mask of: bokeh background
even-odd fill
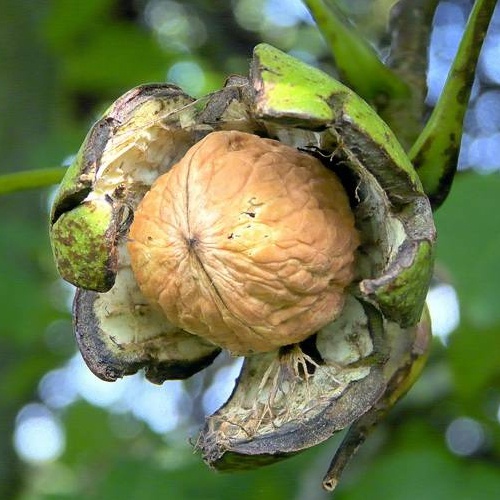
[[[0,499],[158,499],[182,500],[267,499],[318,500],[332,497],[320,489],[320,481],[338,442],[337,438],[292,459],[261,470],[228,475],[210,472],[193,451],[187,437],[195,437],[205,415],[215,410],[229,395],[241,361],[219,358],[213,368],[185,382],[169,382],[160,387],[147,383],[140,374],[112,384],[99,381],[84,366],[73,339],[70,312],[73,289],[56,277],[47,234],[48,209],[54,189],[42,189],[0,196]],[[378,429],[350,465],[334,498],[341,500],[370,499],[491,500],[500,496],[500,209],[500,26],[500,12],[498,8],[481,56],[466,123],[460,159],[460,173],[448,200],[436,215],[439,234],[437,273],[428,301],[436,334],[429,363],[421,379]],[[335,75],[329,51],[300,0],[171,1],[167,0],[16,0],[0,0],[0,169],[1,173],[68,164],[91,124],[116,97],[139,83],[169,80],[196,97],[220,87],[228,73],[247,73],[252,47],[263,40]],[[430,46],[427,105],[436,103],[472,3],[467,0],[442,1],[436,14]],[[388,12],[394,0],[344,0],[345,10],[384,56]]]

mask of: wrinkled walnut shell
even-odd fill
[[[212,133],[192,147],[178,164],[158,179],[139,205],[130,231],[128,247],[133,270],[142,291],[151,302],[158,305],[172,323],[236,354],[270,351],[280,346],[300,342],[338,316],[344,304],[344,289],[352,281],[354,270],[354,252],[359,242],[348,200],[340,180],[316,158],[276,141],[236,131]]]

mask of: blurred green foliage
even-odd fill
[[[59,165],[75,152],[91,122],[113,99],[135,84],[181,77],[174,65],[190,62],[194,77],[183,82],[197,96],[221,86],[227,73],[246,73],[252,47],[262,40],[307,58],[333,74],[335,70],[317,28],[303,20],[287,25],[265,16],[264,0],[221,2],[198,0],[187,3],[157,0],[103,0],[39,2],[32,0],[0,0],[0,173]],[[184,436],[197,434],[191,427],[160,437],[130,415],[137,431],[120,433],[117,420],[125,416],[103,410],[81,400],[57,412],[65,429],[66,448],[56,461],[33,465],[22,460],[12,448],[16,414],[28,403],[39,400],[38,383],[45,373],[64,364],[75,351],[69,320],[68,292],[58,279],[52,263],[46,225],[49,189],[0,196],[0,375],[2,394],[0,401],[0,498],[42,499],[111,498],[144,499],[286,499],[309,500],[329,498],[318,486],[335,447],[335,439],[288,461],[257,471],[227,475],[209,471],[193,453]],[[334,498],[349,500],[368,498],[388,500],[434,498],[442,500],[493,499],[500,490],[500,309],[497,302],[500,295],[500,216],[496,206],[500,185],[498,173],[484,176],[472,172],[459,176],[446,203],[436,215],[439,234],[437,277],[454,285],[460,298],[461,322],[446,346],[436,339],[427,369],[418,383],[371,438],[348,469]],[[485,437],[470,455],[459,456],[448,447],[444,433],[459,416],[473,418]],[[388,1],[372,3],[369,11],[358,8],[363,2],[351,2],[352,14],[374,42],[381,38]]]

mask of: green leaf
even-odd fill
[[[85,35],[89,33],[89,29],[95,29],[97,23],[103,29],[105,29],[105,20],[112,4],[113,0],[89,0],[79,3],[77,7],[73,0],[61,0],[52,3],[50,10],[50,15],[45,18],[42,22],[43,34],[53,49],[59,52],[71,53],[75,48],[75,39],[85,40]]]
[[[475,463],[459,459],[446,450],[443,438],[439,439],[434,429],[428,425],[423,425],[419,422],[411,421],[400,427],[394,437],[395,429],[392,429],[393,435],[392,443],[398,443],[383,453],[379,453],[376,459],[370,463],[370,467],[362,472],[349,487],[348,480],[341,484],[335,498],[339,500],[364,500],[368,498],[378,498],[386,500],[420,500],[424,499],[455,500],[489,500],[496,497],[500,487],[500,480],[496,467],[485,463]],[[371,492],[376,492],[376,496],[371,496]]]
[[[449,348],[449,354],[457,393],[461,396],[472,401],[476,410],[482,407],[485,402],[482,398],[488,394],[488,388],[494,386],[496,380],[500,380],[500,338],[499,334],[500,324],[487,329],[473,329],[464,324],[452,336]]]
[[[68,407],[64,419],[66,434],[66,448],[63,457],[63,461],[70,465],[75,465],[79,463],[99,464],[103,461],[109,463],[124,451],[120,447],[120,443],[112,432],[110,426],[109,415],[105,410],[94,407],[84,402],[80,401]],[[95,471],[95,479],[97,479],[97,471]]]
[[[128,20],[117,16],[119,9],[113,0],[90,0],[75,7],[73,0],[61,0],[52,6],[43,27],[43,34],[54,54],[59,57],[58,75],[66,88],[78,94],[97,94],[100,98],[112,96],[128,87],[132,87],[142,82],[163,80],[169,56],[159,45],[152,32],[138,26]]]
[[[456,171],[463,127],[463,122],[474,78],[477,61],[484,38],[496,4],[496,0],[477,0],[470,15],[464,34],[441,95],[425,127],[409,152],[409,156],[421,179],[425,191],[429,197],[434,208],[438,208],[447,197]]]
[[[168,57],[155,41],[152,35],[137,30],[134,26],[123,23],[117,23],[95,32],[78,51],[74,51],[65,61],[64,75],[66,84],[73,89],[105,92],[110,89],[115,90],[134,86],[141,82],[154,81],[161,81],[164,77],[166,64]]]
[[[328,44],[335,60],[341,80],[367,101],[374,102],[381,99],[405,97],[409,95],[409,88],[392,70],[383,64],[373,47],[357,32],[355,28],[345,17],[333,1],[327,4],[322,0],[303,0],[311,13]]]
[[[0,222],[0,232],[3,236],[0,240],[0,260],[3,264],[1,273],[4,286],[0,287],[1,335],[7,337],[18,345],[32,343],[34,338],[39,339],[47,325],[61,315],[52,308],[56,299],[53,287],[49,285],[51,279],[55,280],[56,275],[51,266],[49,270],[44,264],[47,260],[50,247],[44,218],[37,213],[25,216],[21,214],[15,215],[10,211],[7,202],[11,198],[4,197],[0,206],[5,215]],[[25,193],[18,197],[25,200],[27,207],[34,207]]]
[[[111,430],[109,418],[104,411],[82,403],[70,406],[67,418],[67,451],[63,457],[64,463],[70,465],[77,476],[78,492],[70,498],[101,499],[125,498],[147,500],[166,498],[173,500],[201,499],[206,500],[255,500],[286,500],[294,498],[317,455],[318,449],[310,450],[303,455],[271,467],[231,474],[219,474],[208,468],[193,451],[188,441],[167,435],[162,439],[156,435],[148,435],[147,431],[128,441],[122,441],[116,438]],[[317,492],[319,487],[316,481]]]
[[[500,295],[500,262],[499,258],[500,238],[500,212],[498,208],[498,194],[500,190],[500,178],[498,174],[483,175],[472,173],[458,176],[447,202],[436,215],[436,223],[438,235],[437,250],[437,261],[449,271],[452,284],[456,286],[460,301],[462,320],[474,327],[490,327],[500,321],[500,310],[497,299]]]

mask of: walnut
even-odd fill
[[[138,206],[130,229],[128,246],[133,270],[141,290],[149,301],[160,308],[171,323],[238,355],[270,351],[282,346],[300,342],[336,318],[344,306],[346,288],[353,279],[355,255],[359,240],[348,198],[338,178],[317,159],[280,142],[237,131],[220,131],[211,133],[194,145],[176,165],[157,180]]]
[[[196,100],[169,83],[140,85],[117,99],[91,129],[60,186],[51,210],[51,243],[60,276],[78,287],[73,306],[75,335],[81,352],[92,373],[109,382],[144,369],[146,378],[155,383],[190,377],[212,363],[224,347],[236,354],[248,354],[229,401],[207,419],[195,444],[208,465],[221,471],[260,466],[302,451],[349,427],[322,485],[333,490],[345,465],[373,427],[414,382],[424,363],[431,335],[424,304],[433,269],[435,232],[430,201],[410,160],[390,129],[369,105],[339,81],[263,43],[255,48],[248,78],[231,76],[220,90]],[[316,151],[330,169],[341,169],[353,211],[337,178],[318,160],[297,150]],[[243,131],[280,140],[262,139]]]

